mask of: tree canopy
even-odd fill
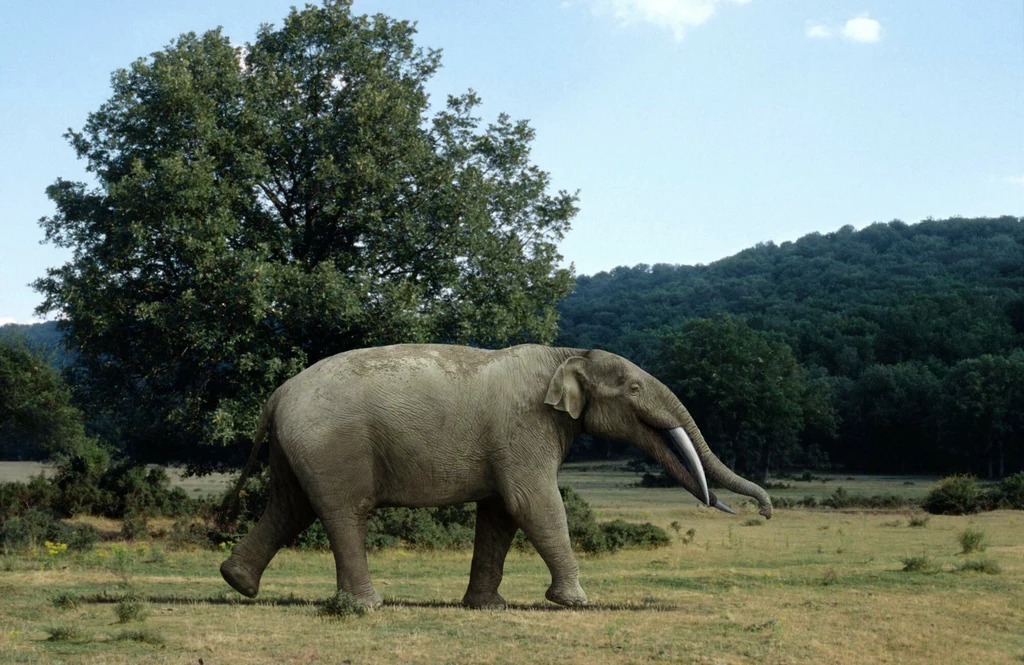
[[[253,43],[237,48],[218,30],[180,36],[165,49],[113,73],[113,95],[67,138],[96,180],[95,185],[59,180],[47,190],[57,212],[42,221],[49,242],[73,250],[73,258],[36,282],[45,299],[40,312],[62,311],[60,326],[77,358],[73,371],[95,411],[107,414],[107,432],[138,458],[156,451],[207,467],[224,456],[217,448],[250,436],[263,401],[285,379],[318,359],[353,348],[399,342],[444,342],[496,346],[525,341],[550,342],[557,332],[556,302],[572,288],[572,271],[561,267],[556,245],[576,212],[576,194],[550,191],[550,177],[529,160],[533,129],[502,114],[485,126],[477,115],[480,100],[472,91],[451,98],[431,116],[425,83],[440,67],[440,52],[416,46],[414,25],[382,16],[354,16],[348,1],[333,0],[291,12],[280,28],[264,24]]]
[[[818,382],[808,382],[805,373],[788,346],[774,335],[754,330],[740,320],[727,315],[711,319],[692,319],[663,340],[661,358],[656,372],[682,399],[699,423],[706,437],[715,442],[716,453],[730,465],[758,471],[766,479],[769,470],[816,462],[819,454],[814,443],[805,449],[801,436],[809,423],[816,432],[835,430],[835,419],[829,400],[829,387]]]

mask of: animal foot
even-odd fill
[[[461,603],[466,607],[474,609],[504,609],[506,606],[506,600],[497,592],[488,592],[472,593],[467,591]]]
[[[367,594],[355,595],[355,598],[369,609],[376,609],[383,605],[383,599],[375,590],[371,589],[371,592]]]
[[[259,576],[254,575],[250,570],[240,563],[232,556],[220,566],[220,571],[224,579],[230,586],[243,595],[249,598],[253,598],[257,596],[260,582]]]
[[[586,606],[588,603],[586,595],[578,583],[574,582],[557,587],[554,584],[548,588],[545,597],[550,601],[568,607],[575,607]]]

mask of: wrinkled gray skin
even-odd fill
[[[665,433],[680,426],[690,436],[708,478],[735,492],[756,498],[763,516],[771,517],[772,505],[766,491],[734,474],[710,451],[685,408],[664,385],[628,361],[609,352],[526,345],[495,351],[443,345],[401,345],[352,351],[324,359],[283,384],[266,403],[250,458],[238,488],[251,468],[265,432],[270,436],[270,494],[266,512],[221,566],[222,575],[232,587],[247,597],[257,596],[261,574],[277,551],[320,517],[335,555],[338,586],[372,608],[382,602],[370,579],[365,550],[365,524],[370,511],[379,506],[425,507],[477,501],[476,534],[469,586],[462,602],[469,607],[504,606],[498,591],[506,555],[517,528],[523,529],[549,568],[553,579],[545,597],[567,607],[585,604],[556,477],[573,439],[583,432],[632,444],[651,456],[700,501],[726,509],[682,464]]]

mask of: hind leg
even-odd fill
[[[238,592],[251,598],[257,595],[262,574],[271,560],[280,548],[294,539],[312,523],[316,516],[292,469],[278,446],[272,440],[270,451],[270,488],[267,508],[255,526],[233,549],[231,556],[220,567],[223,578]]]

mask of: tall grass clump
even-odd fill
[[[165,644],[165,639],[161,633],[151,628],[144,627],[137,629],[129,629],[123,630],[112,637],[112,641],[131,641],[158,646]]]
[[[71,610],[76,608],[80,602],[78,595],[72,592],[63,591],[65,592],[60,592],[51,597],[51,603],[55,608],[63,610]]]
[[[118,623],[128,623],[134,621],[142,621],[147,618],[148,612],[145,601],[140,597],[134,594],[129,594],[118,602],[114,607],[114,613]]]
[[[928,556],[924,555],[908,556],[901,559],[904,566],[902,572],[917,572],[922,573],[933,572],[936,570],[936,566]]]
[[[352,595],[339,589],[330,597],[323,602],[317,612],[318,616],[325,619],[345,619],[351,617],[358,617],[366,614],[367,608]]]
[[[56,624],[43,629],[48,634],[47,641],[58,642],[86,642],[91,640],[91,637],[76,624],[72,623],[68,624]]]
[[[928,492],[922,504],[923,509],[932,514],[951,515],[961,515],[978,513],[984,507],[983,494],[977,486],[974,476],[968,475],[955,475],[941,479],[937,485]]]
[[[989,559],[967,560],[956,567],[956,572],[973,572],[993,575],[1000,574],[1002,570],[1000,565],[997,561]]]
[[[985,532],[979,529],[967,528],[958,535],[958,541],[962,549],[962,554],[969,554],[975,552],[983,552],[986,548],[986,536]]]

